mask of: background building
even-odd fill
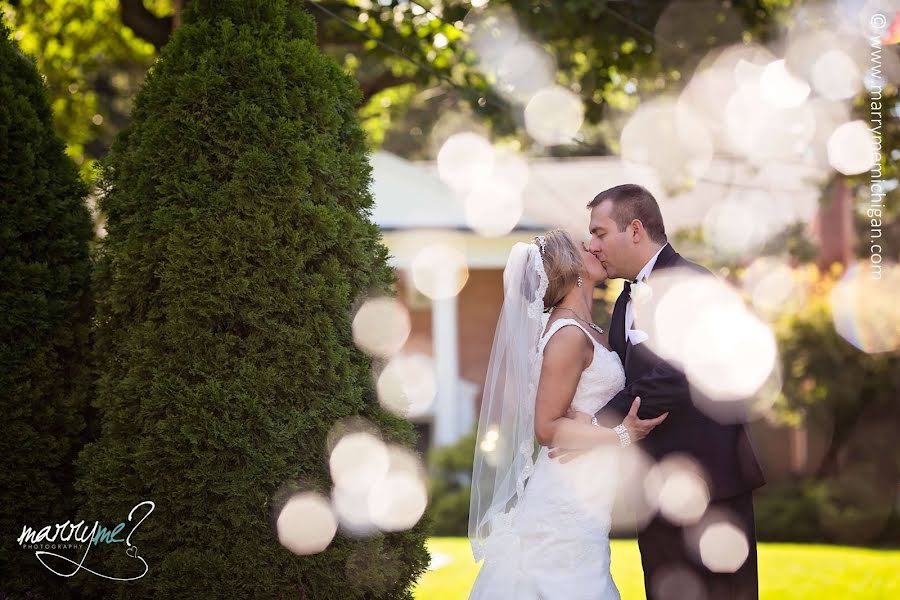
[[[578,238],[586,235],[588,214],[584,207],[599,191],[621,183],[637,181],[652,191],[660,203],[670,240],[676,232],[695,228],[739,239],[770,234],[793,222],[816,223],[819,192],[811,172],[809,181],[785,176],[783,183],[771,171],[762,176],[760,189],[747,188],[740,201],[757,203],[754,208],[738,215],[728,212],[733,179],[754,180],[746,173],[735,174],[742,166],[721,161],[713,166],[710,176],[691,190],[676,194],[662,190],[649,171],[637,170],[612,157],[530,160],[521,172],[528,179],[521,192],[523,215],[509,231],[489,238],[475,230],[463,197],[443,183],[435,163],[409,161],[383,151],[373,154],[374,219],[381,229],[400,283],[397,296],[410,313],[411,333],[401,353],[426,358],[420,365],[434,370],[433,400],[413,401],[410,417],[420,432],[420,449],[451,444],[470,431],[477,419],[495,327],[502,303],[502,272],[513,243],[530,241],[536,234],[554,227],[564,227]],[[434,301],[416,287],[412,267],[423,249],[438,244],[455,250],[465,261],[465,283],[457,294]],[[753,425],[762,456],[775,472],[774,478],[804,469],[810,449],[804,431],[775,426],[762,419]],[[679,248],[689,255],[711,251],[699,245],[692,249]],[[768,193],[764,189],[777,186],[780,193]],[[601,324],[608,314],[596,314]],[[446,277],[455,277],[450,264]],[[790,192],[790,202],[784,202],[785,192]]]

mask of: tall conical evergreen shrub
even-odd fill
[[[296,3],[283,0],[201,0],[188,4],[182,25],[162,52],[135,103],[132,124],[118,139],[104,165],[102,208],[109,220],[97,267],[97,356],[101,372],[96,402],[103,418],[100,439],[79,456],[79,488],[84,494],[84,515],[112,527],[138,502],[151,499],[156,506],[131,539],[150,568],[148,575],[128,585],[87,576],[80,581],[86,592],[126,598],[305,598],[309,599],[412,598],[408,588],[428,564],[423,521],[412,530],[356,540],[339,533],[324,553],[299,558],[279,544],[272,528],[284,487],[300,480],[330,493],[326,433],[341,418],[358,414],[378,424],[387,439],[412,447],[415,435],[411,425],[382,411],[373,394],[369,359],[352,345],[351,308],[362,294],[387,289],[393,278],[377,228],[370,221],[370,169],[363,135],[354,110],[361,98],[355,82],[317,48],[313,21]],[[118,577],[139,575],[143,565],[124,553],[124,543],[96,549],[92,565]]]
[[[0,14],[0,413],[0,489],[3,493],[0,502],[0,596],[22,597],[29,591],[47,598],[65,598],[65,580],[49,572],[37,559],[33,550],[21,549],[16,542],[25,525],[37,529],[74,518],[73,491],[74,460],[81,443],[90,377],[85,369],[89,338],[89,296],[90,272],[89,243],[93,236],[91,218],[84,201],[88,190],[55,134],[46,89],[33,61],[20,52]]]

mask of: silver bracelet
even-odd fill
[[[596,415],[595,414],[592,418],[591,423],[592,426],[599,426]]]
[[[631,439],[629,434],[623,423],[612,429],[618,435],[621,447],[626,447],[632,444]]]

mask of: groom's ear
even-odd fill
[[[632,240],[636,243],[640,242],[647,235],[642,223],[639,219],[633,219],[629,225],[629,227],[631,230]]]

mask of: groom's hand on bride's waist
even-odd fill
[[[552,448],[548,455],[552,459],[558,459],[560,463],[564,464],[590,451],[590,449],[576,449],[556,448]]]
[[[569,407],[567,411],[565,416],[578,422],[581,422],[586,424],[590,424],[593,415],[573,409],[574,408]]]
[[[552,448],[548,456],[552,459],[558,458],[560,462],[564,464],[585,453],[590,451],[590,449],[576,449]],[[590,425],[592,420],[592,415],[588,413],[582,412],[569,407],[566,413],[565,417],[581,423]]]
[[[558,458],[560,462],[564,464],[580,456],[586,452],[590,452],[590,450],[572,450],[568,448],[550,448],[550,458]],[[590,426],[593,415],[575,409],[570,406],[566,413],[566,418]]]
[[[638,412],[641,402],[639,397],[635,397],[628,414],[622,423],[627,433],[629,443],[639,441],[645,437],[658,425],[666,419],[668,412],[652,419],[639,419]],[[589,449],[550,448],[549,458],[558,460],[564,464],[591,450]],[[570,407],[565,416],[578,422],[592,424],[592,415],[574,409]]]
[[[550,459],[559,459],[559,462],[564,464],[585,453],[590,451],[590,449],[579,449],[551,448],[549,454]],[[588,413],[582,412],[569,407],[565,415],[565,417],[590,426],[592,419],[592,415]]]

